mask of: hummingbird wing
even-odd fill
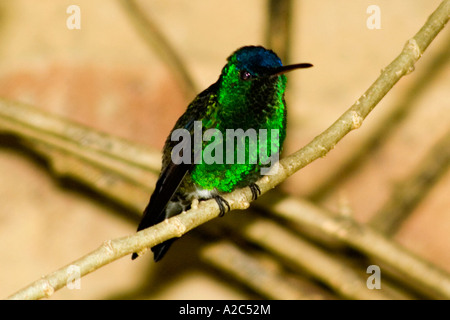
[[[177,190],[183,179],[192,167],[194,162],[189,163],[185,163],[178,161],[180,156],[179,154],[174,154],[172,160],[165,167],[161,173],[149,202],[143,213],[143,217],[140,223],[139,223],[137,231],[142,230],[161,222],[166,219],[166,206]],[[184,128],[190,131],[193,126],[194,120],[192,118]],[[172,241],[169,243],[165,242],[159,245],[162,248],[167,247],[164,251],[167,251]],[[134,260],[138,255],[133,252],[132,259]],[[162,252],[157,255],[162,257]],[[157,260],[157,256],[155,252],[155,260]],[[182,141],[186,143],[188,141]],[[161,246],[165,244],[167,246]]]
[[[195,161],[191,161],[191,163],[185,163],[179,160],[181,156],[178,154],[171,154],[174,143],[169,137],[164,148],[165,150],[163,157],[163,169],[157,182],[153,193],[147,206],[144,211],[142,220],[139,224],[137,232],[161,222],[167,218],[166,213],[167,205],[176,192],[187,173],[191,170],[194,165]],[[197,96],[189,106],[187,110],[180,118],[175,125],[174,129],[183,128],[189,131],[191,135],[191,141],[193,141],[193,135],[194,121],[201,120],[214,97],[217,90],[217,82],[216,82]],[[154,260],[159,261],[175,239],[170,239],[152,248],[154,252]],[[187,147],[182,150],[193,150],[192,145]],[[133,252],[132,259],[137,258],[137,254]],[[198,155],[191,154],[191,159]],[[190,141],[182,141],[187,143]]]

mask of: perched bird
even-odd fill
[[[189,209],[193,199],[204,200],[214,198],[219,206],[221,216],[231,207],[220,195],[231,192],[237,188],[250,187],[254,200],[261,192],[256,183],[270,163],[268,160],[279,154],[286,135],[286,106],[284,95],[287,80],[284,73],[297,69],[312,67],[309,63],[296,64],[283,66],[279,57],[272,51],[259,46],[245,46],[234,52],[228,59],[217,81],[197,96],[189,105],[185,113],[179,118],[165,143],[163,151],[162,168],[158,181],[138,227],[138,231],[149,227]],[[175,239],[174,238],[152,247],[155,262],[161,259]],[[196,130],[202,130],[200,140]],[[135,252],[132,259],[138,256]]]

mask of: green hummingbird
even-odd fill
[[[183,115],[179,118],[164,145],[161,172],[137,230],[141,230],[152,226],[189,209],[193,200],[215,199],[220,210],[220,217],[231,207],[221,195],[239,188],[249,187],[255,200],[261,192],[256,182],[263,174],[268,173],[272,160],[277,158],[281,150],[286,134],[286,106],[284,95],[287,80],[284,73],[301,68],[309,68],[313,64],[305,63],[283,66],[279,57],[272,51],[260,46],[245,46],[235,51],[228,59],[217,81],[201,93],[191,102]],[[176,238],[174,238],[152,247],[155,262],[162,258]],[[132,260],[139,254],[133,253]]]

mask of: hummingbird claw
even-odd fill
[[[218,204],[220,211],[219,217],[220,217],[224,216],[225,212],[231,210],[229,203],[219,195],[217,195],[213,197],[217,204]],[[228,209],[228,210],[225,209],[225,205]]]
[[[249,187],[252,193],[252,200],[256,200],[257,199],[260,194],[261,196],[261,191],[259,187],[256,183],[253,183],[249,185]]]

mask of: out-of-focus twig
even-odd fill
[[[373,228],[388,235],[392,235],[412,211],[412,210],[426,195],[432,186],[443,176],[450,166],[450,130],[434,145],[415,170],[403,181],[396,184],[395,189],[388,200],[381,209],[377,212],[369,223]]]
[[[138,32],[148,46],[157,53],[160,58],[164,61],[178,81],[183,89],[186,96],[190,101],[198,92],[195,82],[192,78],[181,58],[177,52],[151,18],[148,13],[144,13],[134,0],[120,0],[120,2],[128,15],[129,15],[131,21],[135,26]]]
[[[349,299],[378,299],[403,299],[410,298],[402,293],[391,290],[369,290],[366,283],[367,277],[365,273],[367,266],[363,269],[359,270],[321,248],[303,239],[293,232],[279,224],[266,218],[259,217],[251,212],[246,213],[227,220],[226,224],[231,225],[233,230],[238,229],[242,236],[252,243],[257,245],[272,253],[277,257],[288,262],[295,270],[302,270],[315,279],[329,287],[340,296]],[[387,286],[388,281],[383,280],[383,285]]]
[[[296,223],[304,229],[310,229],[310,235],[314,232],[324,234],[347,245],[370,258],[383,264],[387,273],[396,270],[395,276],[401,275],[401,279],[406,285],[415,283],[415,288],[422,294],[437,298],[450,298],[450,275],[436,267],[422,260],[384,236],[368,227],[357,223],[351,218],[333,214],[315,206],[306,200],[297,199],[290,197],[279,198],[276,194],[274,198],[270,193],[258,200],[257,204],[263,207],[270,205],[271,210],[276,212],[277,217],[283,217],[291,224]]]
[[[265,267],[264,264],[259,262],[257,257],[252,256],[244,252],[230,242],[223,241],[208,245],[201,250],[201,255],[204,260],[226,273],[230,276],[244,283],[249,287],[263,296],[270,299],[291,300],[318,299],[322,297],[316,293],[303,292],[301,287],[296,287],[294,283],[290,282],[284,277],[271,267]]]
[[[136,208],[140,211],[148,199],[149,186],[156,181],[156,175],[160,166],[160,153],[122,139],[104,133],[96,132],[88,128],[21,103],[0,99],[0,131],[13,133],[20,138],[28,147],[44,154],[50,162],[52,168],[58,175],[70,177],[87,184],[93,189],[114,197],[116,201],[132,209]],[[127,193],[127,197],[119,196]]]
[[[268,0],[267,11],[268,18],[266,28],[266,45],[277,53],[285,64],[289,63],[289,57],[292,42],[291,35],[292,7],[293,5],[292,0]]]

